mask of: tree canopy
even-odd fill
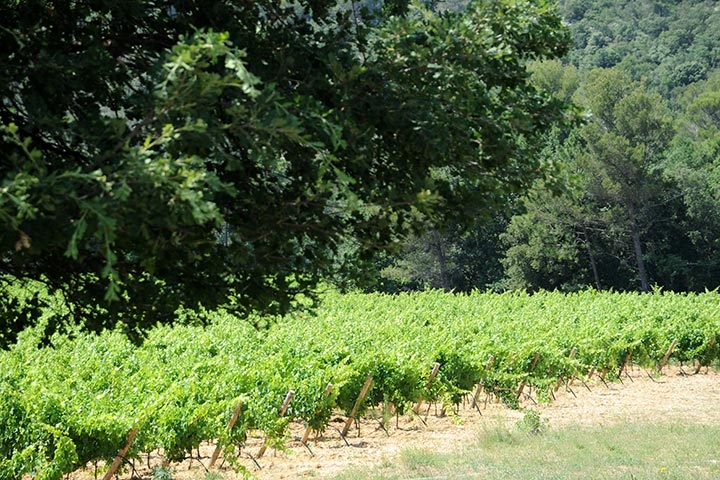
[[[549,2],[511,1],[474,2],[461,12],[435,11],[434,5],[404,2],[270,1],[151,1],[102,2],[29,0],[4,2],[0,8],[0,152],[0,278],[4,291],[2,308],[18,311],[36,306],[43,295],[28,288],[20,296],[13,288],[40,281],[68,315],[98,330],[121,320],[131,327],[172,320],[177,309],[224,306],[243,312],[288,310],[298,293],[307,293],[324,278],[349,270],[353,259],[367,259],[413,233],[485,216],[550,169],[536,152],[537,141],[555,124],[570,118],[565,104],[530,85],[527,61],[564,56],[571,37]],[[26,317],[6,315],[5,334],[23,328]]]
[[[559,0],[559,7],[572,32],[574,45],[566,60],[584,70],[617,67],[627,72],[634,80],[647,79],[651,88],[664,95],[668,95],[692,83],[703,80],[715,69],[720,68],[720,46],[715,33],[720,25],[720,15],[716,2],[709,0]]]
[[[470,248],[458,248],[458,243],[447,244],[445,264],[452,274],[444,284],[457,291],[478,288],[576,291],[587,288],[646,291],[651,288],[679,291],[700,291],[720,288],[720,235],[718,157],[720,50],[715,33],[720,14],[715,1],[698,0],[558,0],[559,9],[572,32],[573,43],[567,56],[561,59],[529,63],[533,83],[564,101],[572,101],[583,110],[588,121],[568,129],[554,129],[541,153],[547,161],[559,167],[553,192],[541,181],[501,213],[508,219],[507,226]],[[385,271],[411,288],[421,285],[443,286],[436,280],[441,257],[432,262],[418,252],[436,252],[434,236],[409,243],[405,257],[383,264]],[[455,269],[458,251],[466,259],[480,259],[497,252],[504,268],[498,272],[492,262],[474,262],[474,270],[490,274],[479,283]]]

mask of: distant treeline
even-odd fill
[[[563,60],[529,64],[536,85],[561,100],[574,102],[588,120],[575,128],[556,131],[548,137],[544,160],[554,167],[554,172],[528,195],[514,199],[510,210],[498,211],[494,219],[479,219],[473,230],[435,232],[410,240],[404,253],[378,266],[379,290],[438,288],[466,291],[473,288],[577,290],[587,288],[646,291],[654,285],[674,291],[700,291],[720,286],[720,81],[720,13],[714,1],[625,1],[561,0],[558,6],[573,35],[574,46]],[[457,9],[467,2],[445,2],[444,8]]]

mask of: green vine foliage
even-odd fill
[[[647,295],[589,291],[567,294],[554,292],[493,294],[480,292],[464,295],[430,291],[403,295],[327,293],[316,314],[298,313],[287,316],[262,333],[228,313],[216,312],[208,326],[158,326],[148,332],[142,345],[133,344],[122,332],[55,334],[48,345],[42,345],[42,328],[25,331],[13,347],[0,353],[0,479],[18,479],[28,475],[55,480],[92,460],[112,460],[134,427],[139,430],[129,456],[161,448],[172,461],[182,460],[203,441],[219,442],[229,451],[243,446],[250,430],[261,430],[273,447],[284,448],[290,422],[297,421],[322,432],[334,414],[350,412],[368,375],[373,375],[373,384],[359,412],[379,407],[388,418],[391,404],[400,415],[421,400],[453,405],[482,384],[486,393],[496,395],[511,407],[518,407],[518,385],[529,385],[541,400],[548,401],[559,378],[605,371],[608,380],[617,375],[630,352],[634,362],[647,368],[655,368],[675,339],[672,361],[699,366],[717,365],[720,298],[716,293],[678,294],[656,291]],[[239,402],[243,404],[236,425],[228,431],[228,421]],[[296,393],[283,417],[279,412],[289,390]],[[429,383],[429,375],[437,361],[441,365],[437,376]]]

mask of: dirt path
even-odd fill
[[[610,383],[607,387],[595,384],[590,393],[584,387],[576,385],[572,390],[579,396],[564,394],[555,402],[542,408],[542,414],[550,420],[553,426],[560,427],[571,424],[586,424],[601,425],[631,420],[649,422],[673,419],[702,424],[720,424],[720,374],[716,372],[702,372],[696,375],[687,375],[677,368],[666,369],[663,376],[652,376],[645,370],[636,368],[631,372],[631,377],[623,376],[623,383]]]
[[[291,426],[293,439],[288,443],[288,451],[280,452],[271,449],[255,463],[250,456],[255,457],[262,443],[262,437],[250,439],[247,447],[241,454],[241,462],[261,480],[301,478],[324,478],[353,466],[371,467],[393,460],[404,448],[420,447],[442,451],[449,451],[475,439],[485,429],[500,425],[513,425],[524,415],[523,411],[508,409],[505,405],[491,402],[480,404],[480,413],[468,405],[461,407],[457,414],[443,417],[435,416],[435,406],[421,408],[421,417],[401,416],[397,425],[394,417],[386,427],[387,432],[381,428],[379,421],[368,418],[361,421],[358,429],[353,427],[345,440],[338,434],[345,422],[340,417],[328,428],[322,438],[316,441],[311,438],[306,448],[298,441],[304,431],[301,424]],[[552,403],[537,405],[526,399],[521,406],[537,409],[552,428],[562,428],[572,424],[605,425],[619,422],[638,421],[648,422],[674,420],[711,424],[720,423],[720,373],[711,371],[686,376],[678,368],[667,368],[662,376],[652,375],[644,369],[634,368],[619,382],[604,384],[597,379],[586,386],[576,380],[569,389],[561,387]],[[188,471],[183,466],[178,466],[173,477],[178,479],[198,468]],[[220,472],[226,480],[233,478],[232,471],[223,468]],[[201,453],[209,455],[213,452],[209,448]],[[200,478],[197,474],[188,478]]]

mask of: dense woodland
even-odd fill
[[[11,344],[19,331],[53,309],[48,332],[69,321],[97,331],[123,323],[130,332],[221,307],[245,317],[255,312],[283,313],[311,303],[320,285],[388,291],[436,288],[447,290],[536,290],[698,291],[715,289],[720,281],[720,96],[720,12],[713,1],[550,1],[338,2],[334,0],[249,2],[194,0],[176,5],[161,1],[135,0],[116,4],[88,2],[7,2],[0,4],[0,240],[0,344]]]
[[[465,228],[504,209],[513,196],[526,191],[549,170],[539,147],[553,129],[572,124],[576,118],[570,106],[530,83],[526,67],[533,61],[556,59],[568,54],[571,34],[550,2],[510,1],[476,2],[440,13],[436,5],[399,0],[385,2],[192,0],[178,3],[155,0],[116,2],[49,2],[34,0],[0,3],[0,312],[0,335],[9,340],[50,306],[55,323],[78,323],[97,331],[123,323],[130,331],[177,319],[178,310],[197,312],[223,307],[245,317],[253,312],[282,313],[296,308],[298,295],[308,300],[324,282],[378,284],[372,269],[377,253],[396,251],[406,237],[431,229]]]
[[[560,99],[571,101],[585,113],[585,122],[571,129],[556,129],[548,138],[542,157],[555,168],[553,175],[537,183],[529,194],[514,198],[510,209],[498,211],[491,221],[482,220],[466,233],[459,230],[436,231],[410,240],[402,256],[390,258],[378,266],[381,280],[378,288],[388,290],[431,287],[464,291],[472,289],[556,289],[568,291],[588,288],[643,291],[656,287],[676,291],[700,291],[720,285],[720,47],[717,37],[720,15],[716,1],[612,1],[560,0],[559,8],[572,33],[573,43],[569,53],[561,59],[531,64],[532,80]]]

